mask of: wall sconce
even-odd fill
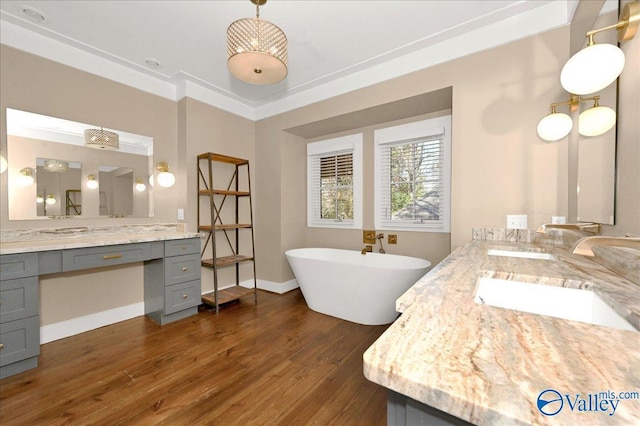
[[[33,175],[34,173],[34,169],[29,167],[26,167],[22,169],[21,168],[20,173],[19,182],[21,186],[29,186],[33,184],[34,183],[34,179]]]
[[[623,51],[617,46],[610,44],[595,44],[594,37],[597,33],[616,28],[619,42],[630,40],[635,36],[640,22],[640,1],[635,1],[626,4],[621,12],[618,23],[613,25],[587,32],[588,43],[587,47],[581,50],[571,57],[563,67],[560,78],[562,87],[570,93],[580,95],[590,94],[602,90],[616,80],[623,70],[625,63],[625,57]]]
[[[36,198],[36,202],[39,204],[42,204],[44,201],[44,195],[37,194]]]
[[[46,198],[46,204],[48,205],[52,205],[56,204],[57,200],[55,198],[54,194],[50,193],[52,194],[48,194]]]
[[[145,191],[146,187],[147,186],[143,183],[143,179],[139,177],[135,179],[135,187],[136,191],[141,192]]]
[[[175,181],[175,177],[169,170],[169,165],[165,162],[160,162],[156,164],[156,169],[160,172],[157,177],[157,182],[160,186],[165,187],[170,187],[174,185]]]
[[[96,179],[95,175],[91,174],[90,174],[88,175],[87,176],[87,188],[90,189],[97,189],[99,186],[99,184],[97,180]]]
[[[568,105],[571,112],[577,111],[580,103],[581,102],[593,101],[594,105],[580,114],[578,120],[578,127],[579,133],[585,136],[597,136],[605,133],[611,129],[615,124],[616,120],[616,113],[611,108],[600,106],[599,101],[600,97],[596,96],[585,98],[572,94],[568,101],[551,104],[551,113],[543,118],[539,123],[537,127],[537,133],[543,140],[550,141],[557,141],[567,136],[573,127],[573,122],[570,116],[566,114],[556,112],[556,107],[562,105]]]

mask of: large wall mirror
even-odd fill
[[[10,220],[27,220],[52,218],[153,217],[152,185],[149,177],[153,175],[153,138],[76,122],[7,108],[8,203]],[[118,134],[118,149],[108,145],[92,147],[87,145],[87,128]]]
[[[615,188],[616,170],[616,125],[610,130],[599,136],[587,137],[580,135],[578,144],[577,197],[577,220],[583,222],[590,222],[614,225]],[[612,24],[616,24],[618,20],[618,1],[607,1],[602,10],[604,14],[597,19],[593,29],[605,27]],[[617,84],[615,83],[594,94],[600,96],[599,104],[617,111]],[[605,31],[597,34],[597,43],[617,44],[617,31]],[[593,106],[593,102],[589,103],[581,103],[579,113]]]

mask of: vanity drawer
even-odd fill
[[[62,253],[62,263],[63,271],[69,271],[93,268],[144,261],[150,259],[150,248],[148,243],[138,243],[136,244],[116,245],[86,248],[64,250]]]
[[[38,275],[38,258],[37,253],[24,253],[18,254],[4,255],[0,256],[0,280],[6,280]]]
[[[199,279],[165,287],[164,304],[164,313],[167,315],[200,305],[201,293],[201,284]]]
[[[165,256],[167,257],[190,254],[196,254],[200,255],[201,245],[200,238],[188,238],[190,239],[170,240],[165,240]]]
[[[38,276],[29,277],[5,281],[0,282],[0,323],[4,323],[40,314],[39,313],[38,302],[39,298],[38,281]]]
[[[165,286],[168,286],[188,281],[199,280],[201,276],[201,263],[199,255],[186,255],[182,256],[177,256],[165,259]]]
[[[2,366],[36,356],[40,353],[40,341],[39,332],[40,320],[39,316],[34,316],[28,318],[0,324],[0,344],[2,344],[0,351],[0,366]]]

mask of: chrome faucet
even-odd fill
[[[546,234],[546,229],[560,229],[575,230],[586,233],[597,234],[601,233],[601,228],[600,224],[594,223],[578,223],[576,224],[544,224],[538,227],[536,231],[538,233]]]
[[[577,241],[572,249],[572,253],[592,257],[596,255],[593,252],[593,247],[598,245],[603,246],[610,246],[632,248],[640,251],[640,238],[630,237],[620,237],[598,236],[591,236],[589,237],[585,237]]]

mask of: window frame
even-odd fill
[[[313,142],[307,144],[307,227],[311,227],[345,229],[362,229],[362,215],[363,181],[362,171],[363,134],[358,133],[350,135]],[[327,219],[323,219],[319,217],[314,217],[314,203],[313,194],[318,194],[314,188],[317,182],[314,183],[312,173],[314,159],[323,156],[329,156],[343,154],[351,151],[353,162],[353,219],[345,220]]]
[[[375,228],[380,230],[393,231],[436,232],[450,233],[451,206],[451,115],[439,117],[406,124],[379,129],[374,131],[374,168],[375,172],[374,197],[374,220]],[[392,145],[397,145],[417,139],[431,137],[442,134],[442,146],[441,179],[443,191],[443,195],[440,200],[442,218],[437,221],[427,221],[423,223],[418,223],[406,221],[395,221],[384,218],[383,212],[386,207],[382,205],[383,191],[389,191],[390,177],[385,182],[385,174],[382,170],[382,162],[383,150]]]

